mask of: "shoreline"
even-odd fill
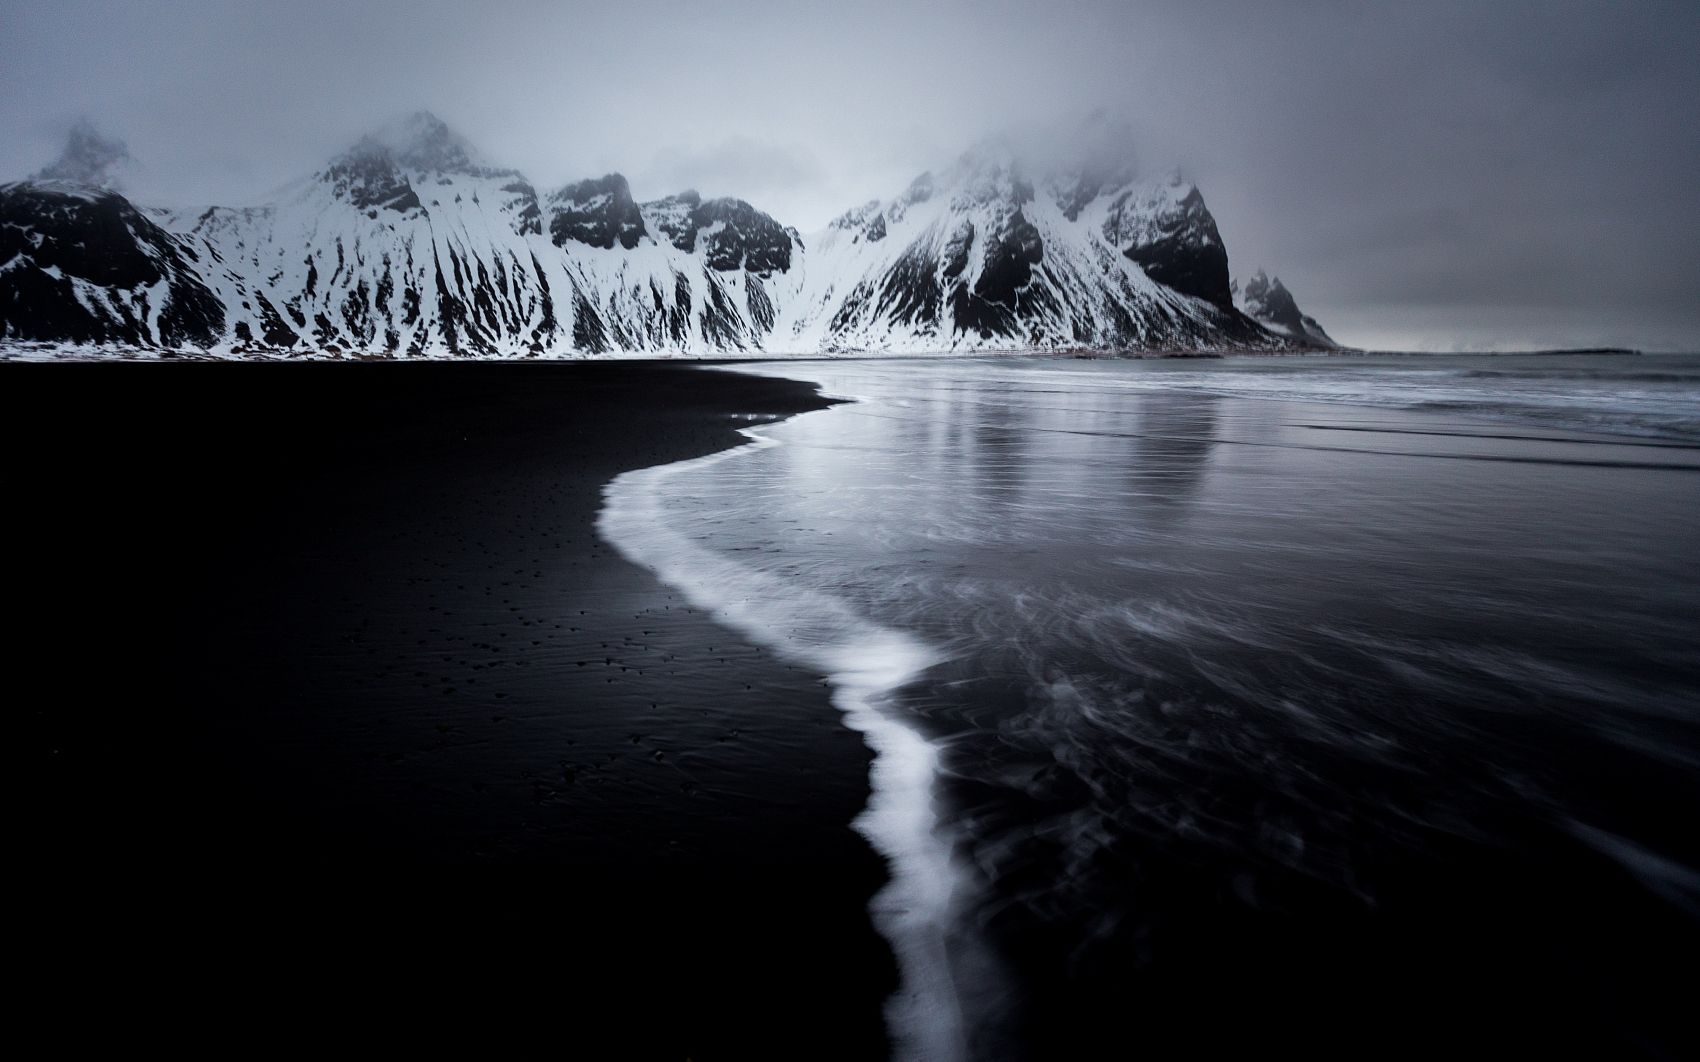
[[[1044,349],[1018,348],[912,351],[868,351],[798,354],[758,350],[734,354],[716,352],[674,357],[613,355],[609,356],[563,357],[434,355],[419,357],[350,353],[317,355],[283,352],[226,352],[140,348],[25,347],[0,345],[0,364],[224,364],[499,365],[532,366],[566,364],[633,365],[732,365],[777,362],[816,363],[1030,359],[1105,361],[1216,361],[1234,359],[1516,357],[1658,357],[1688,353],[1680,350],[1648,350],[1620,347],[1513,350],[1375,350],[1348,346],[1272,351],[1249,349],[1153,350]]]
[[[173,986],[238,1013],[291,972],[266,958],[277,949],[310,951],[326,987],[455,989],[460,1017],[500,1012],[628,1057],[779,1057],[805,1046],[817,1057],[878,1058],[888,1048],[881,1008],[895,983],[893,960],[866,910],[886,871],[850,824],[867,802],[870,754],[815,677],[749,645],[604,545],[593,532],[605,485],[620,473],[726,451],[750,415],[768,421],[829,405],[806,384],[665,364],[552,364],[504,369],[202,374],[187,370],[16,370],[5,396],[6,441],[19,458],[13,556],[33,558],[18,601],[38,621],[18,651],[25,673],[58,694],[27,711],[25,860],[37,868],[31,896],[59,936],[25,942],[50,973],[78,984],[77,945],[157,947],[156,927],[170,927],[170,947],[213,976]],[[211,961],[234,940],[244,957]],[[73,652],[97,666],[65,668]]]
[[[853,826],[886,861],[890,879],[869,904],[870,915],[897,957],[901,980],[886,1009],[897,1058],[945,1062],[961,1057],[968,1039],[952,979],[949,951],[956,890],[963,884],[948,841],[941,839],[935,796],[940,750],[921,733],[901,721],[885,702],[946,659],[938,650],[911,635],[874,623],[832,596],[804,590],[697,543],[696,537],[671,527],[666,510],[668,484],[707,467],[784,444],[749,427],[743,446],[675,463],[625,472],[608,485],[597,529],[629,560],[651,571],[721,622],[785,659],[826,675],[833,689],[832,701],[875,754],[869,770],[870,795]],[[853,403],[857,398],[822,393],[826,397]]]

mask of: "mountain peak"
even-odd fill
[[[1104,191],[1126,186],[1140,177],[1131,126],[1123,119],[1105,110],[1096,110],[1075,121],[1040,127],[1017,128],[983,138],[958,159],[949,176],[951,182],[1001,180],[1018,186],[1035,181],[1057,190],[1061,201],[1084,203]]]
[[[1271,278],[1264,269],[1259,268],[1244,284],[1244,297],[1248,302],[1253,300],[1262,301],[1278,295],[1287,295],[1286,289],[1278,278]]]
[[[60,181],[111,189],[119,186],[122,171],[134,164],[124,142],[101,135],[88,119],[82,119],[70,130],[64,150],[55,162],[34,175],[33,179],[43,181]]]
[[[1003,133],[984,137],[961,154],[948,172],[956,181],[993,180],[1010,175],[1022,167],[1021,153],[1012,139]]]
[[[568,185],[549,196],[548,203],[551,212],[550,233],[557,246],[563,246],[570,240],[605,249],[612,249],[617,243],[627,250],[634,249],[647,233],[641,209],[634,201],[626,178],[620,173],[610,173],[602,177],[583,180]]]
[[[1323,347],[1335,347],[1335,343],[1315,319],[1302,313],[1292,295],[1277,277],[1271,277],[1262,269],[1258,269],[1246,282],[1239,294],[1237,301],[1242,311],[1266,326],[1282,334]]]
[[[946,173],[944,183],[951,190],[953,202],[964,208],[1000,203],[1013,209],[1033,199],[1033,187],[1026,177],[1022,158],[1014,143],[1006,136],[999,135],[984,139],[962,154]]]
[[[887,199],[850,211],[812,245],[745,200],[686,192],[639,204],[625,176],[607,171],[542,194],[514,170],[487,168],[441,117],[418,111],[367,137],[267,208],[139,213],[118,195],[72,181],[103,181],[126,153],[84,124],[41,184],[0,185],[0,238],[10,233],[17,255],[0,246],[0,334],[82,343],[92,336],[162,347],[186,341],[220,348],[332,353],[564,355],[768,350],[784,354],[1009,349],[1319,349],[1330,345],[1321,327],[1298,311],[1282,284],[1261,272],[1232,291],[1226,246],[1197,186],[1162,171],[1131,172],[1126,130],[1096,115],[1082,129],[1059,123],[1052,138],[993,137]],[[155,285],[162,269],[172,274],[179,317],[160,316]],[[133,248],[134,270],[113,265]]]
[[[599,178],[589,178],[568,184],[554,194],[551,198],[567,200],[585,200],[605,195],[627,198],[631,197],[629,182],[620,172],[611,172]]]
[[[471,172],[482,168],[476,151],[469,142],[433,113],[421,109],[365,137],[349,154],[357,156],[384,155],[406,169],[433,172]]]

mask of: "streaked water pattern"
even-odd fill
[[[750,430],[762,442],[722,458],[629,476],[609,492],[613,540],[753,636],[839,677],[853,713],[871,711],[932,747],[931,786],[916,786],[932,846],[862,826],[904,883],[950,874],[921,916],[884,922],[901,960],[919,933],[943,943],[947,973],[903,961],[908,1002],[892,1010],[899,1046],[912,1057],[1069,1058],[1066,1044],[1133,1008],[1152,1032],[1196,1019],[1204,989],[1243,1009],[1254,990],[1273,1012],[1299,947],[1320,991],[1351,994],[1356,978],[1424,978],[1439,963],[1470,985],[1483,956],[1519,955],[1504,974],[1574,1010],[1578,1042],[1669,1053],[1686,1034],[1645,990],[1635,1008],[1612,1000],[1599,966],[1688,946],[1700,902],[1700,356],[1224,359],[1220,361],[923,360],[739,366],[814,382],[854,403]],[[855,678],[844,656],[867,644],[905,646],[887,689]],[[1413,1013],[1376,996],[1391,1021],[1414,1021]],[[1552,924],[1561,908],[1583,927]]]

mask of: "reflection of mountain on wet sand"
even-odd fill
[[[1133,489],[1143,492],[1144,510],[1154,518],[1183,506],[1197,494],[1204,480],[1211,455],[1216,447],[1217,408],[1220,401],[1216,396],[1183,392],[1164,392],[1140,396],[1136,403],[1138,411],[1134,435],[1129,444],[1131,459],[1128,470]]]

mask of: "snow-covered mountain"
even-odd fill
[[[130,157],[122,144],[102,138],[85,124],[73,129],[63,156],[25,182],[0,185],[0,341],[21,339],[89,346],[211,348],[224,338],[222,305],[203,281],[198,251],[137,209],[114,189]]]
[[[1278,278],[1271,278],[1262,270],[1258,270],[1242,289],[1235,289],[1236,304],[1243,312],[1273,332],[1321,349],[1332,349],[1338,346],[1315,319],[1301,312],[1293,296]]]
[[[943,174],[922,174],[903,194],[885,203],[870,203],[838,218],[825,232],[808,240],[808,254],[773,334],[772,345],[810,351],[885,349],[938,350],[1090,347],[1116,349],[1279,349],[1287,345],[1238,313],[1231,303],[1226,249],[1198,189],[1175,176],[1150,183],[1127,173],[1080,170],[1036,178],[1012,149],[993,143],[970,152]]]
[[[807,238],[740,199],[703,199],[693,191],[640,203],[616,173],[541,193],[516,171],[490,165],[440,120],[422,112],[363,141],[262,208],[140,211],[111,187],[110,172],[128,158],[122,147],[79,127],[62,159],[27,181],[0,186],[0,341],[262,353],[414,356],[804,355],[849,352],[933,352],[1036,348],[1284,350],[1316,342],[1310,334],[1272,329],[1235,308],[1223,241],[1198,189],[1176,177],[1148,181],[1112,151],[1046,167],[1000,144],[982,145],[942,173],[924,175],[890,201],[868,203]]]

